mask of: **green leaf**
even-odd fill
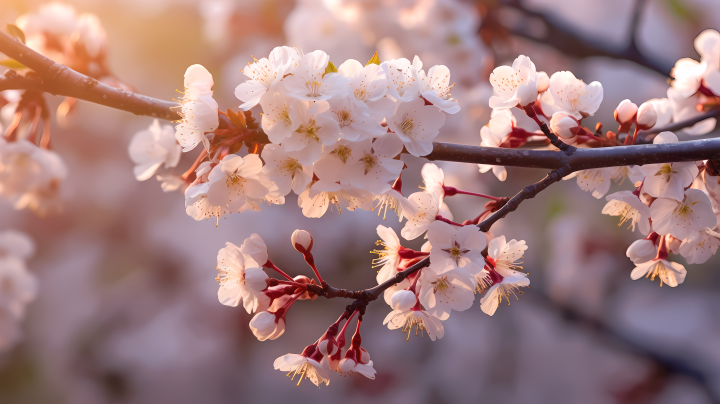
[[[335,65],[330,61],[328,61],[328,64],[323,75],[330,73],[337,73],[338,71]]]
[[[26,43],[26,38],[24,33],[20,28],[13,24],[7,23],[6,28],[9,34],[17,38],[24,44]]]
[[[374,64],[379,65],[381,64],[381,60],[379,59],[378,52],[376,51],[369,61],[366,64],[366,66],[370,64]]]
[[[19,62],[15,60],[11,59],[8,59],[0,61],[0,66],[3,66],[14,70],[18,70],[26,68],[26,66]]]

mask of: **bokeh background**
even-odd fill
[[[238,244],[255,232],[267,242],[271,259],[290,274],[311,274],[288,240],[296,227],[312,231],[319,268],[331,284],[355,290],[375,285],[370,261],[378,223],[399,227],[393,214],[384,222],[373,212],[328,213],[322,219],[303,218],[294,198],[258,213],[235,214],[224,220],[196,222],[186,215],[181,193],[163,193],[157,181],[135,182],[127,148],[133,133],[150,125],[151,119],[82,102],[64,127],[54,124],[54,146],[69,167],[62,214],[41,218],[0,205],[0,229],[24,230],[34,238],[39,250],[28,266],[39,279],[39,294],[23,324],[23,341],[0,355],[0,403],[193,403],[320,402],[445,403],[468,402],[539,403],[707,403],[720,401],[720,259],[714,257],[703,265],[691,265],[686,283],[674,289],[628,277],[633,266],[624,251],[641,234],[617,227],[617,219],[599,214],[605,202],[581,191],[573,181],[558,183],[493,227],[493,233],[528,241],[525,267],[533,284],[527,293],[489,318],[476,307],[450,316],[444,339],[410,338],[380,324],[389,308],[381,302],[369,306],[362,337],[378,372],[376,380],[337,377],[319,391],[309,381],[297,387],[271,366],[274,359],[312,343],[341,312],[346,302],[320,299],[295,305],[284,336],[275,341],[257,342],[247,325],[251,317],[242,309],[223,306],[216,299],[215,258],[227,240]],[[450,68],[462,111],[449,118],[438,140],[479,145],[479,130],[489,120],[489,73],[495,65],[510,63],[519,53],[530,56],[540,71],[570,70],[585,81],[601,81],[605,92],[603,105],[587,126],[602,120],[614,131],[612,111],[626,97],[637,103],[665,96],[670,69],[679,57],[697,57],[691,42],[704,28],[720,28],[720,2],[714,0],[537,0],[527,1],[403,0],[70,0],[78,11],[98,14],[107,32],[109,68],[143,94],[165,99],[177,98],[188,65],[203,63],[215,76],[215,96],[222,109],[240,106],[232,94],[251,55],[264,58],[275,45],[325,50],[337,65],[349,57],[365,62],[377,49],[382,59],[419,55],[427,67],[443,63]],[[477,166],[442,162],[449,184],[473,191],[508,197],[545,174],[539,170],[509,168],[508,181],[501,183],[491,173],[479,174]],[[44,3],[37,1],[3,0],[0,4],[0,22],[6,23]],[[447,201],[458,221],[476,216],[483,203],[471,197],[457,196]],[[416,191],[423,159],[403,156],[409,168],[403,178],[405,194]],[[179,167],[189,167],[193,156],[185,156]],[[48,97],[54,107],[63,100]]]

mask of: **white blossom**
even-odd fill
[[[493,315],[504,298],[506,300],[510,303],[510,296],[511,294],[517,298],[517,293],[523,293],[518,289],[521,287],[528,287],[530,282],[524,273],[512,276],[504,277],[501,282],[493,284],[487,291],[480,302],[481,308],[483,312],[491,316]]]
[[[287,195],[291,190],[299,195],[304,191],[310,183],[312,178],[312,165],[303,165],[295,158],[291,157],[289,153],[285,151],[281,145],[269,144],[264,146],[262,153],[262,157],[265,162],[261,172],[266,173],[270,180],[274,182],[278,188],[277,193],[282,196]]]
[[[445,114],[436,108],[430,105],[425,105],[424,99],[418,98],[412,101],[400,103],[396,105],[396,110],[393,116],[388,119],[388,127],[401,139],[409,153],[417,157],[424,156],[432,152],[433,148],[432,143],[439,133],[439,129],[445,124]]]
[[[602,214],[606,214],[612,216],[620,216],[620,222],[618,227],[629,221],[630,223],[629,227],[634,231],[637,223],[642,234],[647,235],[651,230],[651,226],[649,221],[650,217],[650,208],[646,205],[631,191],[620,191],[607,196],[606,199],[608,202],[602,210]]]
[[[292,373],[292,381],[296,375],[300,376],[298,383],[298,386],[305,377],[317,386],[323,383],[329,386],[329,371],[318,362],[314,360],[301,355],[293,354],[287,354],[276,359],[273,365],[275,369],[283,372]]]
[[[413,328],[417,329],[415,334],[426,332],[432,341],[440,339],[444,336],[444,329],[441,320],[429,314],[427,311],[410,309],[406,311],[394,310],[387,315],[383,322],[384,326],[386,323],[390,330],[401,329],[403,333],[407,333],[409,338]]]
[[[677,162],[673,163],[648,164],[640,167],[641,172],[645,175],[645,181],[643,185],[643,191],[653,197],[660,198],[669,198],[681,201],[684,196],[684,189],[690,185],[699,173],[698,169],[695,162]]]
[[[136,165],[133,170],[135,176],[138,181],[144,181],[152,177],[160,166],[164,164],[165,168],[171,168],[176,166],[180,159],[182,151],[182,147],[176,143],[175,132],[172,126],[168,125],[160,126],[159,122],[156,118],[148,129],[137,132],[134,136],[129,146],[129,154],[131,159]]]
[[[431,67],[427,74],[422,70],[418,72],[418,78],[420,82],[420,93],[423,98],[446,113],[453,114],[459,112],[460,108],[459,101],[451,97],[451,90],[454,84],[450,85],[450,71],[445,65],[438,65]]]
[[[300,195],[298,199],[298,204],[301,208],[304,216],[312,218],[322,217],[332,205],[335,207],[339,214],[344,208],[352,212],[359,207],[364,210],[372,210],[372,194],[367,191],[361,190],[356,188],[335,183],[329,183],[322,181],[317,181]]]
[[[422,63],[416,55],[412,63],[408,60],[404,58],[391,60],[381,63],[381,67],[386,73],[388,89],[386,94],[395,101],[408,102],[418,99],[420,88],[420,83],[418,79],[418,73],[422,68]]]
[[[278,82],[283,79],[286,74],[290,74],[299,65],[300,55],[297,49],[285,46],[280,46],[273,49],[268,58],[255,59],[255,61],[244,68],[243,73],[251,80],[241,83],[235,90],[235,96],[244,103],[239,107],[244,110],[249,110],[260,102],[262,96],[266,93],[273,83]]]
[[[710,200],[705,192],[695,189],[687,189],[681,202],[671,198],[659,198],[654,201],[650,207],[653,230],[659,234],[664,235],[670,234],[678,239],[685,239],[695,235],[695,233],[708,227],[714,228],[717,223],[717,219],[713,212]]]
[[[619,123],[624,124],[632,123],[636,119],[638,112],[638,106],[630,101],[629,99],[626,99],[621,102],[615,110],[615,118]]]
[[[631,244],[627,250],[626,255],[636,265],[647,262],[655,258],[657,254],[658,249],[653,240],[645,238],[647,239],[643,239],[637,240]]]
[[[309,106],[308,102],[296,99],[287,95],[283,82],[277,82],[271,86],[260,98],[259,103],[263,111],[261,121],[263,130],[267,135],[269,139],[272,143],[279,144],[291,136],[295,130],[297,130],[301,123],[299,120],[292,121],[290,118],[300,113],[291,113],[291,111],[302,110],[307,110]]]
[[[550,79],[549,90],[546,92],[551,96],[543,98],[543,107],[547,104],[555,111],[560,111],[565,112],[577,119],[592,115],[598,110],[603,98],[603,92],[602,85],[597,81],[587,84],[576,78],[570,71],[561,71],[553,74]]]
[[[485,265],[482,253],[486,246],[486,239],[485,234],[481,232],[477,226],[465,226],[457,228],[447,223],[439,221],[434,221],[428,225],[427,238],[433,247],[430,252],[431,268],[438,276],[456,268],[462,268],[470,273],[474,273]]]
[[[441,320],[448,319],[452,310],[459,311],[463,311],[468,309],[472,306],[474,299],[474,291],[475,287],[474,280],[469,274],[464,272],[465,268],[446,271],[437,274],[432,268],[424,268],[421,274],[419,283],[420,287],[419,297],[421,304],[427,309],[428,313]],[[432,249],[437,249],[437,246]]]
[[[354,141],[368,140],[374,137],[378,137],[387,133],[387,128],[379,124],[376,118],[372,116],[372,112],[368,106],[363,103],[359,103],[349,96],[341,98],[336,98],[329,101],[330,111],[336,115],[336,119],[339,127],[339,138]]]
[[[325,101],[317,101],[309,108],[291,108],[290,113],[290,118],[296,128],[289,137],[283,140],[282,144],[286,151],[304,165],[311,165],[321,157],[323,145],[328,146],[335,144],[338,140],[339,127],[336,117],[329,109],[329,104]],[[308,101],[302,101],[307,105]]]
[[[306,54],[301,58],[296,69],[293,71],[292,75],[284,79],[288,94],[296,98],[309,101],[313,101],[328,100],[334,97],[345,97],[349,92],[349,83],[348,79],[337,73],[326,73],[326,69],[330,60],[328,55],[324,51],[317,50]]]
[[[514,125],[516,124],[515,119],[510,110],[493,110],[489,123],[481,128],[480,134],[482,139],[480,146],[487,147],[499,147],[507,136],[511,133]],[[485,173],[492,170],[494,175],[501,181],[507,180],[507,171],[505,167],[498,165],[478,164],[481,173]]]
[[[487,259],[493,266],[496,272],[502,276],[507,277],[526,274],[517,271],[522,269],[521,260],[528,247],[523,239],[519,241],[513,239],[507,242],[504,235],[493,238],[488,244],[488,248]]]
[[[490,76],[490,83],[494,90],[494,95],[490,98],[489,103],[490,107],[494,109],[505,109],[517,106],[524,107],[535,102],[538,94],[537,83],[537,72],[534,64],[527,56],[521,55],[514,60],[512,67],[508,66],[500,66],[495,68]]]
[[[643,263],[637,264],[635,269],[631,273],[631,279],[636,280],[644,276],[654,281],[657,276],[660,280],[660,286],[664,283],[671,287],[675,287],[684,282],[687,272],[683,265],[663,259],[658,258]]]
[[[600,199],[608,192],[611,184],[611,179],[614,169],[610,167],[600,167],[602,168],[591,169],[578,171],[563,178],[565,180],[577,177],[577,183],[582,190],[587,192],[591,192],[593,197]]]
[[[680,252],[686,259],[689,264],[700,264],[704,263],[713,255],[715,255],[720,244],[720,233],[712,230],[707,227],[694,233],[688,237],[682,240],[682,243],[680,247]]]
[[[202,66],[197,64],[191,66],[186,70],[184,83],[185,91],[181,101],[182,107],[180,113],[183,118],[182,122],[176,126],[176,131],[175,135],[178,142],[183,148],[184,153],[193,150],[200,142],[209,150],[209,141],[204,133],[214,131],[219,125],[218,111],[218,104],[213,98],[213,89],[214,82],[211,74]]]
[[[427,230],[430,223],[434,222],[439,212],[439,199],[437,195],[424,192],[417,192],[410,195],[408,199],[417,210],[412,216],[407,216],[407,221],[401,232],[402,237],[408,240],[412,240],[420,236]]]
[[[658,120],[658,114],[654,107],[654,103],[646,102],[641,104],[638,110],[636,120],[638,127],[646,130],[651,128],[655,126]]]
[[[259,341],[274,340],[280,337],[285,332],[285,320],[284,316],[278,316],[275,314],[268,311],[260,311],[250,321],[249,326],[254,335]]]
[[[242,252],[241,248],[227,241],[226,247],[220,250],[217,257],[217,267],[218,275],[215,279],[219,282],[218,299],[223,305],[237,307],[242,299],[244,309],[249,313],[266,310],[271,300],[261,292],[267,287],[266,283],[267,275],[261,268],[266,261],[259,263],[249,255]],[[260,239],[258,235],[251,236]]]

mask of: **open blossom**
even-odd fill
[[[298,160],[302,165],[311,165],[321,157],[323,145],[328,146],[335,144],[338,140],[339,126],[335,115],[329,109],[329,104],[325,101],[315,101],[311,108],[308,101],[301,101],[307,105],[303,108],[292,108],[290,111],[290,118],[296,128],[289,137],[282,141],[282,145],[289,154]]]
[[[432,341],[444,337],[444,329],[441,320],[431,315],[426,311],[413,308],[405,311],[397,310],[391,311],[386,317],[383,322],[384,326],[386,323],[390,330],[401,329],[403,333],[407,333],[409,338],[413,328],[416,329],[415,334],[426,332]]]
[[[647,238],[643,239],[637,240],[630,245],[626,252],[626,255],[635,265],[649,261],[655,258],[659,247],[655,245],[658,237],[657,233],[651,233]]]
[[[356,106],[374,116],[382,110],[391,106],[390,100],[382,101],[388,90],[388,82],[386,72],[381,66],[371,63],[364,66],[358,61],[350,58],[338,67],[338,74],[346,78],[349,83],[349,97]]]
[[[420,93],[423,98],[446,113],[453,114],[459,112],[460,108],[459,101],[451,97],[451,90],[454,84],[450,85],[450,71],[445,65],[438,65],[430,68],[427,75],[421,69],[418,73],[418,78],[420,82]]]
[[[418,73],[422,68],[422,63],[416,55],[412,63],[407,59],[403,58],[391,60],[381,63],[381,67],[386,73],[388,89],[387,94],[390,98],[396,101],[409,102],[418,98],[420,89],[420,83],[418,79]]]
[[[522,269],[520,261],[528,247],[523,239],[519,241],[513,239],[507,242],[504,235],[493,238],[488,244],[488,249],[487,260],[494,268],[496,272],[505,277],[508,277],[522,274],[524,277],[525,274],[517,271]]]
[[[691,184],[699,172],[698,168],[694,162],[677,162],[673,163],[649,164],[640,167],[641,172],[645,175],[645,181],[643,185],[643,191],[653,197],[660,198],[669,198],[681,201],[684,196],[684,189]]]
[[[524,107],[535,102],[538,94],[537,83],[537,72],[534,64],[527,56],[521,55],[513,62],[512,67],[508,66],[500,66],[495,68],[490,76],[490,83],[493,87],[494,91],[494,95],[490,98],[489,103],[490,107],[494,109],[505,109],[517,106]]]
[[[701,56],[702,63],[707,67],[703,75],[703,83],[714,95],[720,95],[720,33],[713,29],[706,29],[696,37],[694,44],[695,48]]]
[[[280,81],[287,74],[292,73],[299,63],[300,55],[297,49],[286,46],[280,46],[273,49],[268,58],[255,59],[255,61],[244,68],[243,73],[251,80],[241,83],[235,90],[235,94],[238,99],[244,102],[240,107],[244,110],[249,110],[260,102],[261,97],[265,94],[273,83]]]
[[[543,106],[547,105],[557,112],[562,111],[578,119],[593,115],[598,110],[603,98],[603,92],[602,85],[598,82],[594,82],[587,84],[576,78],[570,71],[561,71],[553,74],[550,79],[549,89],[546,93],[548,97],[543,98]]]
[[[137,132],[130,143],[129,150],[130,157],[136,165],[133,170],[135,176],[138,181],[144,181],[152,177],[159,167],[164,164],[165,168],[175,167],[180,160],[182,149],[176,142],[174,129],[169,125],[160,126],[159,122],[156,118],[148,129]]]
[[[178,142],[183,148],[184,152],[192,150],[201,142],[209,150],[209,141],[205,135],[206,132],[212,132],[217,128],[219,123],[217,102],[213,98],[213,89],[214,82],[211,74],[202,66],[197,64],[191,66],[186,70],[184,83],[185,91],[181,101],[182,107],[180,113],[184,119],[177,126],[175,135]]]
[[[360,354],[355,357],[357,358],[351,358],[347,356],[340,361],[339,366],[340,370],[345,374],[359,374],[366,377],[371,380],[375,379],[376,370],[374,369],[372,360],[370,360],[370,354],[363,348],[359,349]]]
[[[281,196],[287,195],[291,190],[299,195],[304,191],[310,183],[312,178],[312,165],[302,165],[297,159],[290,156],[280,145],[268,144],[263,148],[262,157],[265,162],[261,172],[266,173],[270,180],[274,182],[278,188],[277,194]]]
[[[298,199],[298,204],[301,208],[304,216],[312,218],[318,218],[323,216],[327,212],[328,208],[335,207],[340,214],[343,209],[353,211],[359,207],[364,210],[372,210],[372,194],[367,191],[340,184],[321,181],[317,181],[300,195]]]
[[[608,192],[611,184],[611,176],[613,172],[613,168],[607,167],[600,167],[602,168],[591,169],[578,171],[563,178],[565,180],[577,177],[577,183],[583,191],[591,192],[593,197],[600,199]]]
[[[0,258],[0,310],[7,311],[11,313],[15,318],[20,318],[24,316],[25,308],[27,304],[35,299],[37,292],[37,282],[35,276],[28,272],[25,267],[24,262],[17,258],[13,257]]]
[[[425,105],[424,99],[418,98],[408,102],[404,102],[397,105],[394,115],[387,120],[389,129],[396,133],[399,138],[401,139],[409,153],[417,157],[424,156],[432,152],[433,148],[432,143],[439,133],[439,129],[445,124],[445,114],[434,107],[430,105]]]
[[[291,121],[291,110],[301,110],[309,108],[307,102],[293,98],[286,94],[285,88],[283,82],[278,82],[270,86],[271,87],[260,97],[259,103],[263,111],[261,121],[263,130],[267,135],[271,142],[277,144],[281,143],[286,139],[290,137],[300,124],[300,121]]]
[[[528,287],[530,282],[525,274],[521,274],[505,277],[503,277],[496,274],[491,276],[493,279],[493,284],[487,291],[481,300],[480,303],[482,311],[491,316],[493,315],[504,298],[506,300],[510,303],[510,295],[517,297],[517,295],[523,293],[518,289],[521,287]]]
[[[378,211],[378,216],[383,215],[383,220],[386,220],[387,210],[389,209],[395,212],[399,221],[402,221],[403,217],[414,214],[416,210],[410,201],[394,188],[390,188],[389,190],[381,194],[372,196],[376,203],[373,209]]]
[[[402,237],[408,240],[412,240],[420,236],[427,230],[430,223],[434,222],[439,212],[439,207],[440,201],[437,195],[424,192],[417,192],[410,195],[409,200],[416,208],[416,212],[411,216],[407,216],[407,221],[401,232]]]
[[[660,285],[665,284],[669,285],[671,287],[675,287],[679,284],[683,283],[686,276],[687,272],[683,265],[660,258],[656,258],[643,263],[636,264],[636,268],[631,272],[631,279],[636,280],[644,276],[654,281],[657,276],[660,281]]]
[[[376,118],[371,115],[372,111],[363,103],[358,104],[357,100],[354,100],[349,96],[341,98],[336,98],[329,101],[330,111],[335,114],[340,129],[339,136],[342,139],[346,139],[352,141],[357,141],[368,140],[374,137],[378,137],[387,133],[387,128],[381,125]]]
[[[682,243],[680,247],[680,252],[686,259],[689,264],[701,264],[706,262],[710,257],[716,253],[720,244],[720,233],[709,228],[705,228],[697,232],[682,240]]]
[[[401,262],[400,252],[405,249],[400,243],[398,236],[392,228],[378,225],[377,232],[381,239],[376,242],[376,245],[385,247],[383,250],[374,250],[373,253],[378,253],[378,258],[373,260],[373,267],[381,267],[377,274],[376,280],[379,284],[389,279],[397,273],[397,268]]]
[[[296,375],[300,375],[298,386],[305,377],[317,386],[323,383],[329,386],[329,370],[324,367],[320,362],[305,356],[296,354],[287,354],[276,359],[274,363],[274,368],[283,372],[292,373],[292,381]]]
[[[516,122],[514,117],[509,110],[493,110],[489,123],[481,128],[480,134],[482,140],[480,146],[487,147],[500,147],[504,140],[511,132]],[[507,180],[507,171],[504,166],[483,164],[478,164],[481,173],[485,173],[492,170],[494,175],[501,181]]]
[[[32,239],[27,234],[13,230],[7,230],[0,233],[0,259],[10,257],[17,258],[23,260],[27,259],[34,253],[35,245]]]
[[[673,121],[678,122],[698,117],[704,113],[702,110],[698,111],[697,107],[701,101],[701,94],[699,93],[686,97],[679,91],[676,88],[672,87],[667,89],[667,94],[671,107]],[[715,128],[717,120],[715,117],[704,119],[692,126],[681,129],[683,132],[690,135],[700,135],[707,134]]]
[[[465,226],[457,228],[447,223],[439,221],[435,221],[429,224],[427,236],[429,241],[433,247],[430,253],[431,265],[433,271],[437,274],[443,274],[456,268],[463,268],[471,273],[477,272],[478,268],[484,266],[484,260],[482,253],[486,246],[486,236],[475,226]]]
[[[474,280],[469,274],[465,272],[465,268],[451,270],[440,273],[436,273],[432,268],[425,268],[421,273],[419,282],[420,288],[419,296],[421,304],[427,309],[428,313],[441,320],[448,319],[452,310],[459,311],[463,311],[468,309],[472,306],[474,299],[474,291],[475,287]],[[433,251],[439,247],[435,246]]]
[[[443,170],[433,163],[425,163],[421,170],[421,174],[424,184],[424,188],[426,192],[431,193],[438,195],[445,195],[444,186],[444,174]]]
[[[606,199],[608,202],[602,210],[602,214],[606,214],[612,216],[620,216],[620,220],[619,227],[626,222],[630,222],[629,226],[634,232],[637,223],[641,233],[646,235],[651,231],[651,226],[649,221],[650,217],[650,208],[641,201],[638,196],[631,191],[620,191],[607,196]]]
[[[334,97],[342,98],[349,93],[349,83],[348,79],[337,73],[326,73],[326,69],[330,60],[328,55],[324,51],[317,50],[306,54],[301,58],[296,69],[293,71],[292,75],[284,79],[288,94],[296,98],[309,101],[313,101],[328,100]]]
[[[707,195],[703,191],[695,189],[687,189],[681,202],[671,198],[659,198],[654,201],[650,207],[653,230],[659,234],[664,235],[670,234],[677,239],[684,239],[695,235],[695,233],[708,227],[715,227],[717,220],[713,212],[710,200]]]
[[[266,288],[267,275],[262,269],[262,265],[266,262],[260,263],[256,262],[250,255],[243,253],[242,249],[252,247],[245,247],[245,242],[241,248],[229,242],[218,252],[217,265],[218,275],[216,279],[219,283],[218,298],[221,303],[227,306],[237,307],[242,299],[243,306],[249,314],[259,310],[265,310],[269,305],[269,298],[260,291]],[[257,238],[262,241],[256,233],[252,235]]]

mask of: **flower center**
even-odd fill
[[[673,213],[680,217],[685,217],[693,213],[693,209],[691,207],[698,203],[698,201],[695,201],[688,205],[684,203],[682,203],[675,209]]]
[[[403,133],[403,134],[408,135],[413,131],[414,125],[413,118],[408,118],[402,122],[401,125],[401,129]]]
[[[321,95],[320,92],[320,88],[322,83],[315,80],[311,80],[313,81],[308,80],[305,84],[306,84],[306,88],[308,92],[306,95],[308,97],[318,97]]]
[[[405,323],[402,329],[402,333],[407,333],[406,341],[408,341],[413,327],[417,328],[415,334],[417,336],[419,331],[422,337],[424,331],[426,327],[425,328],[424,320],[420,317],[419,317],[412,314],[407,316]]]
[[[365,100],[369,94],[365,87],[363,86],[354,90],[354,95],[357,100]]]
[[[459,243],[455,240],[453,248],[443,249],[441,250],[449,254],[452,259],[456,262],[456,265],[459,265],[459,261],[462,255],[465,254],[471,250],[467,249],[461,249]]]
[[[243,183],[248,181],[245,178],[240,176],[236,174],[231,174],[227,176],[226,182],[227,186],[231,186],[238,185],[242,186]]]
[[[510,295],[513,295],[519,301],[518,295],[522,295],[524,291],[521,291],[517,285],[510,283],[506,283],[508,284],[502,283],[504,284],[499,284],[497,289],[498,293],[497,297],[498,299],[498,303],[502,303],[503,299],[507,300],[509,306],[510,303]]]
[[[283,162],[282,169],[292,174],[293,173],[297,170],[302,170],[302,165],[300,164],[299,163],[297,159],[291,158],[289,157]]]
[[[292,124],[289,116],[289,112],[287,106],[281,111],[280,111],[278,115],[281,121],[285,122],[288,125]]]
[[[316,132],[321,128],[316,126],[316,121],[312,117],[307,125],[300,125],[297,130],[295,130],[296,133],[300,133],[305,135],[305,137],[319,142],[319,138]]]
[[[673,169],[671,164],[666,163],[662,165],[658,171],[654,174],[654,176],[658,176],[667,175],[666,181],[669,182],[672,173],[678,173],[673,170]]]
[[[437,292],[443,293],[447,292],[450,286],[450,285],[447,279],[447,275],[442,277],[430,283],[433,285],[433,293],[439,293]]]
[[[348,158],[351,156],[352,152],[351,148],[345,145],[339,145],[338,147],[333,150],[330,154],[334,154],[335,155],[344,163],[346,163]]]
[[[364,173],[366,175],[374,168],[377,163],[377,158],[371,154],[365,153],[364,157],[362,157],[359,161],[363,162],[365,166]]]
[[[338,121],[340,128],[348,126],[354,122],[353,114],[349,111],[344,109],[336,112],[339,122]]]

